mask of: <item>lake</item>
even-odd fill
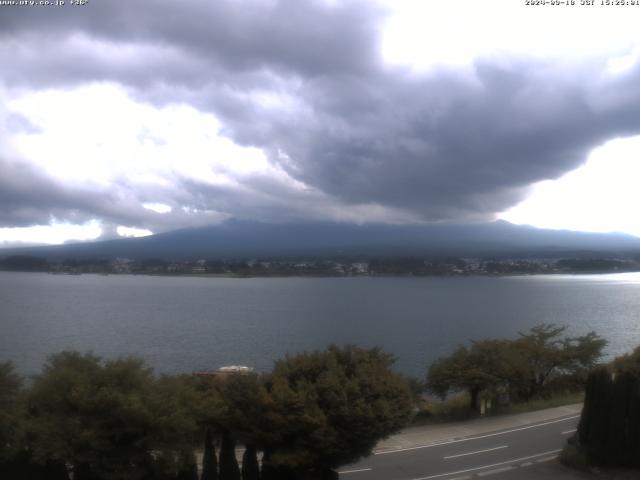
[[[248,279],[111,275],[83,275],[77,276],[0,272],[0,360],[13,360],[22,374],[37,373],[48,354],[65,349],[89,350],[106,357],[134,354],[142,357],[159,372],[171,373],[213,369],[228,364],[250,365],[261,371],[268,370],[276,359],[288,353],[323,348],[332,343],[380,346],[397,356],[397,370],[422,378],[430,362],[471,339],[515,337],[518,333],[542,322],[568,325],[570,334],[583,334],[593,330],[609,340],[608,356],[619,355],[640,344],[640,273],[571,276],[565,275],[502,277],[398,278],[252,278]]]

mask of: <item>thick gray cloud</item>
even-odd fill
[[[7,88],[38,89],[48,87],[66,88],[93,81],[112,81],[125,85],[136,98],[162,106],[174,102],[186,102],[221,119],[224,133],[240,145],[262,147],[273,164],[307,187],[302,191],[272,177],[244,176],[240,187],[214,186],[176,175],[174,187],[149,192],[124,181],[100,192],[68,187],[39,173],[0,162],[2,189],[0,220],[4,226],[46,222],[47,215],[70,219],[97,217],[112,222],[161,230],[212,219],[193,212],[279,220],[312,216],[356,220],[417,221],[486,219],[521,200],[533,182],[557,177],[581,164],[592,148],[613,137],[640,133],[640,67],[618,75],[607,74],[605,58],[570,66],[536,59],[477,59],[470,68],[434,70],[421,74],[383,64],[379,54],[380,30],[385,12],[368,1],[331,2],[306,0],[196,1],[188,3],[162,0],[92,2],[86,7],[3,9],[0,16],[0,79]],[[156,198],[176,207],[170,216],[126,205]],[[180,206],[190,206],[192,213],[181,213]],[[366,209],[378,212],[367,218]]]
[[[67,222],[81,224],[96,218],[101,219],[105,225],[125,225],[163,230],[198,225],[204,225],[221,220],[220,215],[215,212],[202,216],[179,210],[166,214],[162,214],[145,209],[140,205],[148,198],[156,198],[159,193],[155,188],[153,192],[145,192],[135,185],[128,185],[124,182],[100,189],[78,185],[62,184],[24,163],[0,158],[0,227],[23,227],[35,225],[47,225],[52,221]],[[164,194],[165,198],[177,197],[174,189],[168,189]]]

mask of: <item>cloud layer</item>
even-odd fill
[[[96,218],[110,224],[160,231],[235,217],[279,221],[306,218],[403,223],[448,220],[487,220],[523,199],[532,183],[558,177],[583,163],[590,150],[612,138],[640,134],[640,67],[634,56],[624,69],[611,69],[611,59],[603,55],[571,61],[512,55],[478,57],[466,66],[436,66],[424,72],[384,62],[381,53],[382,30],[388,11],[369,1],[271,0],[173,2],[162,0],[113,0],[80,7],[4,8],[0,17],[0,99],[5,106],[0,107],[0,226],[46,225],[52,218],[77,223]],[[82,138],[52,133],[56,119],[74,129],[70,111],[77,112],[76,126],[100,125],[100,137],[88,129]],[[65,173],[60,165],[80,164],[83,157],[85,177]],[[144,207],[145,203],[161,203],[172,208],[162,213]],[[131,128],[118,127],[128,117]],[[28,102],[43,104],[41,113]]]

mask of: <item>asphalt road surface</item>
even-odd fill
[[[458,480],[487,477],[511,471],[515,473],[522,468],[534,467],[557,457],[567,440],[575,431],[580,415],[572,415],[523,426],[456,439],[433,444],[379,452],[357,463],[341,468],[339,477],[344,480]],[[519,478],[518,475],[508,477]],[[503,478],[508,475],[499,475]]]

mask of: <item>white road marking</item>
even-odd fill
[[[577,429],[573,429],[569,430],[561,432],[561,435],[565,435],[573,433],[577,431]]]
[[[515,432],[539,427],[570,420],[581,417],[579,414],[574,416],[567,417],[538,424],[530,425],[509,430],[493,433],[477,436],[442,442],[398,449],[376,452],[374,452],[374,455],[381,455],[394,453],[421,449],[462,442],[469,441],[491,437]]]
[[[478,473],[477,476],[480,477],[486,476],[488,475],[492,475],[515,469],[517,467],[511,466],[506,466],[508,467],[504,467],[487,471]]]
[[[542,463],[554,460],[558,457],[557,455],[553,455],[551,456],[550,456],[539,459],[536,460],[537,463]]]
[[[336,473],[341,474],[345,474],[356,473],[361,472],[370,471],[373,469],[369,468],[366,468],[362,469],[358,469],[342,471],[339,471]]]
[[[529,456],[523,457],[518,458],[506,461],[488,465],[477,467],[451,472],[422,477],[411,479],[414,480],[426,480],[464,473],[495,467],[523,461],[538,457],[551,455],[557,453],[561,451],[560,449],[557,450],[549,451]]]
[[[464,456],[472,455],[496,450],[503,449],[508,447],[508,445],[502,445],[504,446],[500,446],[482,450],[471,452],[453,455],[443,457],[445,458],[443,459],[449,459],[456,458]]]

